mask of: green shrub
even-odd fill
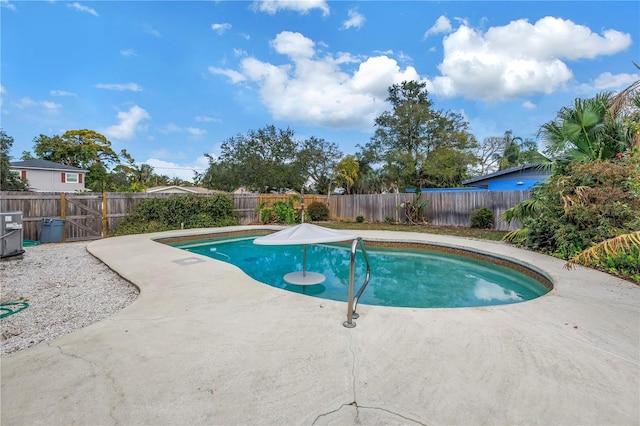
[[[292,224],[300,221],[300,218],[294,207],[297,196],[291,196],[287,202],[280,200],[276,201],[271,205],[267,202],[262,203],[258,209],[259,211],[261,221],[266,224],[271,223],[279,223]]]
[[[493,227],[494,216],[492,210],[487,207],[482,207],[472,212],[470,216],[470,220],[471,228],[488,229]]]
[[[609,273],[619,275],[627,278],[640,284],[640,248],[634,248],[629,250],[629,253],[609,253],[601,256],[590,265],[606,271]]]
[[[110,234],[113,236],[157,232],[185,228],[215,227],[237,225],[239,224],[238,216],[234,209],[232,197],[222,194],[218,194],[211,196],[200,196],[196,195],[180,196],[174,196],[167,198],[154,198],[142,200],[136,207],[133,212],[125,217]]]
[[[527,247],[564,259],[578,258],[598,244],[614,238],[640,231],[640,219],[638,215],[640,208],[640,150],[634,150],[610,160],[583,162],[573,162],[553,174],[547,182],[538,185],[532,190],[530,199],[515,206],[506,212],[516,213],[514,217],[522,222],[523,228],[507,235],[507,239]],[[625,249],[621,248],[593,257],[591,261],[584,260],[577,262],[587,266],[602,269],[638,282],[640,278],[640,248],[632,243]]]
[[[307,208],[307,213],[309,217],[312,221],[324,221],[329,220],[329,209],[326,204],[322,203],[323,202],[313,201]]]
[[[395,224],[395,220],[394,218],[390,216],[386,216],[385,219],[385,223],[390,224]]]
[[[359,223],[363,223],[364,221],[364,216],[359,215],[359,216],[356,217],[356,222]]]

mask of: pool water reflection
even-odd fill
[[[371,266],[371,281],[358,303],[372,305],[424,308],[483,306],[516,303],[536,298],[548,292],[548,288],[538,281],[522,273],[507,267],[469,257],[432,250],[377,247],[366,247]],[[311,296],[346,302],[348,292],[350,261],[350,246],[333,244],[307,246],[307,270],[324,274],[326,279],[323,283],[310,286],[299,286],[286,283],[282,277],[289,272],[302,270],[302,246],[260,246],[253,244],[253,237],[218,241],[213,240],[185,243],[171,244],[182,249],[236,265],[252,278],[275,287]],[[356,287],[364,280],[365,264],[359,251],[356,262]]]

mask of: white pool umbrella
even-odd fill
[[[322,283],[325,279],[324,275],[319,273],[306,271],[306,245],[311,244],[315,244],[354,240],[357,236],[311,224],[303,223],[263,237],[256,238],[253,244],[264,245],[303,245],[303,271],[289,273],[284,276],[284,280],[291,284],[302,285],[309,285]]]

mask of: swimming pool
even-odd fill
[[[530,275],[496,263],[458,254],[429,249],[372,246],[367,241],[367,251],[371,267],[371,280],[358,303],[369,305],[423,308],[466,307],[508,304],[531,300],[547,293],[549,288]],[[302,246],[259,246],[252,243],[258,235],[170,243],[175,247],[233,264],[256,280],[271,286],[311,296],[346,302],[348,293],[350,257],[350,246],[342,244],[307,245],[307,270],[322,273],[327,279],[320,284],[305,286],[292,285],[284,281],[283,276],[288,273],[302,270]],[[364,280],[365,264],[359,251],[357,255],[355,281],[357,286]]]

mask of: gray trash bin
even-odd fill
[[[42,224],[41,228],[40,241],[42,243],[58,243],[62,241],[62,237],[66,221],[59,219],[42,219]]]

